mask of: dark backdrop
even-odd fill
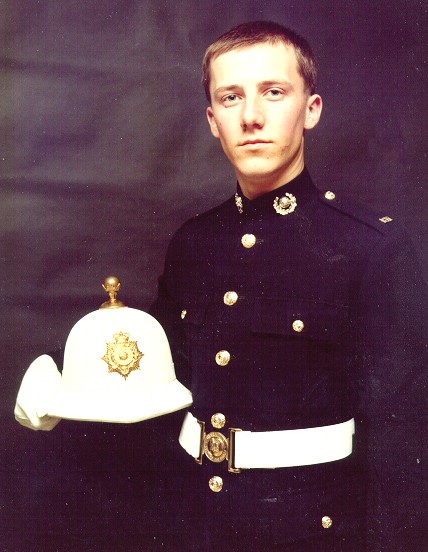
[[[0,155],[1,385],[0,532],[0,551],[51,550],[34,544],[44,516],[36,504],[62,481],[63,469],[90,469],[91,455],[76,460],[80,468],[64,467],[61,462],[81,447],[87,426],[62,422],[52,434],[34,434],[13,421],[13,405],[24,371],[34,357],[63,345],[74,322],[105,300],[101,284],[106,276],[114,273],[122,278],[122,299],[131,306],[146,309],[154,297],[167,243],[173,232],[187,218],[218,203],[234,191],[234,179],[215,139],[210,136],[204,113],[206,104],[200,83],[200,62],[207,44],[232,25],[251,19],[272,19],[296,29],[311,40],[320,63],[319,90],[325,105],[320,125],[307,136],[307,163],[318,186],[345,193],[406,224],[420,253],[424,271],[428,273],[426,247],[428,231],[426,178],[427,160],[427,5],[424,0],[360,1],[335,0],[261,1],[93,0],[0,1]],[[68,518],[77,535],[81,530],[78,505]],[[59,542],[67,529],[57,524]],[[102,519],[104,514],[93,506],[92,515]],[[58,480],[52,488],[52,469]],[[24,530],[17,520],[27,519]]]

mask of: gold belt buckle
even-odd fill
[[[228,471],[232,473],[240,473],[240,469],[234,467],[234,434],[243,430],[236,428],[229,428],[229,437],[226,437],[222,432],[214,431],[206,434],[205,429],[205,422],[197,420],[201,430],[200,453],[198,458],[196,458],[196,462],[202,465],[202,461],[204,454],[211,462],[218,463],[228,460]]]

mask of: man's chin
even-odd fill
[[[241,175],[244,179],[255,180],[263,180],[267,178],[272,177],[277,171],[275,167],[271,166],[264,160],[255,160],[250,163],[242,164],[237,170],[237,174]]]

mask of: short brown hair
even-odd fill
[[[305,85],[305,90],[312,94],[315,92],[317,76],[317,70],[314,55],[308,42],[302,37],[293,31],[279,24],[268,21],[255,21],[238,25],[222,35],[212,44],[207,49],[203,60],[202,73],[202,83],[204,87],[206,96],[209,102],[211,101],[209,87],[210,89],[210,65],[212,60],[222,54],[235,49],[251,46],[261,43],[266,43],[275,44],[281,42],[294,48],[297,60],[299,73],[303,78]]]

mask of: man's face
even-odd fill
[[[207,110],[207,115],[213,135],[220,139],[224,152],[234,167],[244,193],[249,197],[254,197],[284,184],[299,174],[303,168],[303,130],[313,128],[318,122],[322,106],[321,98],[317,95],[310,96],[305,92],[303,79],[299,73],[294,49],[282,43],[274,44],[263,43],[223,53],[212,60],[210,89],[212,104]]]

